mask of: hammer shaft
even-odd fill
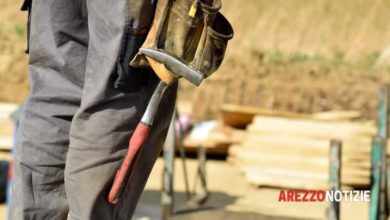
[[[160,81],[151,98],[144,114],[140,122],[137,126],[129,142],[127,155],[125,157],[120,168],[117,172],[113,183],[109,193],[108,200],[111,204],[117,204],[125,191],[134,174],[135,165],[139,159],[139,153],[149,137],[150,132],[154,117],[156,113],[160,102],[166,90],[169,85],[168,85],[162,81]]]
[[[168,86],[170,86],[165,83],[166,82],[160,81],[151,98],[144,114],[141,120],[142,123],[152,126],[153,125],[153,121],[158,108],[160,102]]]

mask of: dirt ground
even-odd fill
[[[314,63],[302,64],[287,63],[283,64],[275,64],[265,63],[260,65],[255,70],[253,67],[240,65],[234,68],[235,75],[231,70],[224,72],[225,67],[214,76],[204,82],[199,88],[195,88],[187,83],[183,82],[180,89],[179,96],[179,100],[192,100],[197,109],[194,112],[194,117],[199,119],[206,118],[214,118],[218,115],[220,106],[224,103],[248,105],[270,109],[303,113],[310,113],[331,110],[356,110],[361,111],[366,118],[374,118],[376,109],[377,96],[381,83],[388,82],[390,74],[383,72],[367,72],[340,67],[335,69],[330,69]],[[202,105],[195,104],[202,103]]]
[[[27,14],[24,12],[20,12],[21,1],[14,1],[0,0],[0,89],[0,100],[2,101],[19,103],[24,100],[28,93],[29,89],[27,70],[28,58],[24,51],[26,47],[26,18]]]
[[[232,211],[247,213],[255,213],[272,216],[308,219],[323,219],[327,203],[279,203],[278,200],[280,189],[264,188],[256,188],[247,183],[237,168],[228,163],[221,161],[209,160],[207,163],[207,174],[209,189],[212,193],[206,206]],[[155,220],[159,219],[161,209],[160,204],[161,174],[163,165],[163,161],[160,157],[153,170],[145,191],[137,208],[136,217]],[[364,220],[368,219],[368,203],[343,203],[341,209],[342,220]],[[180,161],[176,161],[175,166],[175,181],[174,186],[177,198],[176,207],[180,207],[183,202],[185,189]],[[188,164],[189,165],[190,177],[194,177],[197,163],[191,159]]]
[[[205,207],[242,213],[241,217],[250,216],[254,214],[259,214],[276,217],[283,217],[309,219],[323,219],[327,203],[282,203],[278,202],[279,189],[265,188],[256,188],[247,183],[237,168],[228,163],[221,161],[209,160],[206,167],[208,184],[211,195]],[[161,199],[161,180],[163,164],[163,160],[159,158],[152,172],[147,184],[146,188],[138,205],[133,219],[146,220],[159,220],[161,211],[160,201]],[[368,220],[368,203],[350,203],[342,203],[341,210],[342,220]],[[174,182],[175,196],[175,209],[178,210],[182,205],[185,198],[185,191],[182,171],[180,161],[176,161],[175,166],[175,178]],[[193,160],[188,160],[188,164],[190,183],[192,184],[194,179],[197,162]],[[0,220],[6,219],[6,205],[0,205]],[[254,219],[252,218],[242,218],[245,219]],[[196,212],[191,214],[198,214]]]

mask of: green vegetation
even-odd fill
[[[264,51],[253,50],[251,54],[256,59],[261,61],[261,62],[273,64],[284,64],[293,63],[300,64],[311,63],[316,64],[322,67],[331,68],[344,67],[352,69],[367,69],[374,68],[377,60],[380,55],[380,51],[373,51],[362,55],[360,60],[355,61],[351,61],[347,59],[343,53],[338,53],[331,57],[327,57],[319,55],[309,55],[305,53],[300,52],[286,53],[282,51],[278,50],[272,51],[262,50]],[[384,68],[390,71],[390,66]]]
[[[22,37],[26,36],[27,31],[26,29],[26,25],[24,24],[17,23],[19,24],[15,24],[12,29],[12,33],[16,34],[17,36]]]

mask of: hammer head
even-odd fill
[[[144,55],[152,58],[164,64],[176,78],[183,78],[187,80],[193,84],[197,86],[199,86],[202,81],[204,77],[202,73],[196,70],[189,65],[183,62],[177,58],[169,54],[164,51],[156,49],[140,48],[140,53],[144,54]]]

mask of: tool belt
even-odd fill
[[[231,25],[228,21],[219,11],[222,5],[220,0],[159,0],[157,4],[154,20],[146,39],[141,48],[152,49],[150,50],[158,51],[179,61],[190,69],[197,72],[202,75],[202,78],[206,78],[216,71],[222,63],[227,45],[228,41],[233,37],[233,29]],[[140,51],[129,64],[134,67],[151,66],[162,80],[169,84],[176,80],[175,74],[170,74],[175,71],[173,65],[169,66],[164,60],[160,60],[153,57],[147,56]]]

